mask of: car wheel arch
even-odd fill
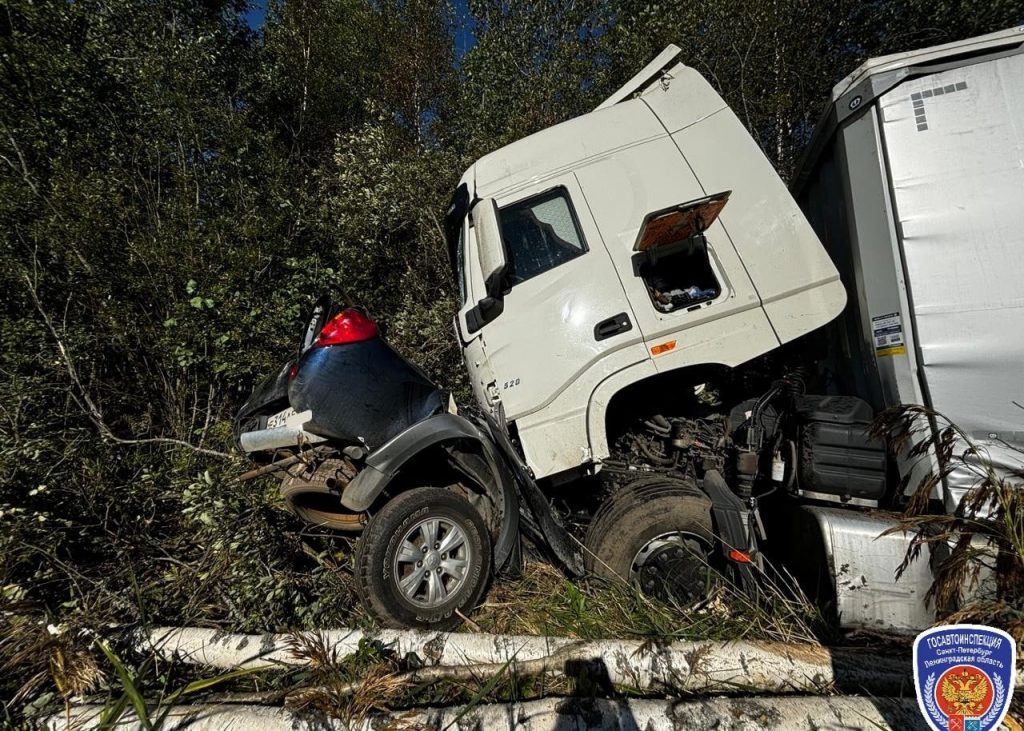
[[[497,448],[477,426],[462,416],[446,413],[433,416],[412,426],[369,455],[362,470],[345,488],[340,501],[349,510],[361,511],[370,509],[386,491],[400,493],[424,484],[416,475],[415,467],[424,460],[444,458],[451,469],[463,477],[459,482],[486,500],[495,514],[482,516],[492,527],[495,569],[503,567],[513,555],[518,544],[518,524],[519,512],[518,495],[512,475]]]

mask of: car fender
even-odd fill
[[[444,413],[435,415],[417,423],[402,432],[366,457],[364,469],[344,488],[341,497],[342,506],[354,512],[366,512],[408,461],[430,448],[460,441],[470,441],[479,445],[490,474],[477,476],[470,466],[466,471],[476,477],[487,496],[501,511],[500,524],[494,546],[494,566],[501,569],[509,559],[518,543],[519,513],[518,497],[514,479],[497,448],[489,437],[472,422],[456,414]]]

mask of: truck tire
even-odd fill
[[[365,608],[382,626],[433,629],[450,629],[461,622],[455,611],[467,614],[481,601],[491,574],[491,537],[481,516],[469,502],[452,491],[440,488],[420,487],[401,493],[386,503],[370,520],[358,543],[355,560],[356,590]]]
[[[665,476],[647,476],[617,489],[597,511],[589,527],[585,541],[587,571],[602,579],[627,581],[639,587],[644,593],[666,601],[691,602],[705,595],[718,576],[711,563],[715,543],[711,515],[711,501],[692,481]]]

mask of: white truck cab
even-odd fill
[[[700,74],[675,60],[680,51],[673,45],[592,112],[507,145],[478,160],[463,176],[451,215],[460,229],[455,254],[458,263],[461,299],[456,325],[478,404],[514,424],[528,465],[538,479],[586,469],[596,472],[610,453],[605,419],[612,399],[628,387],[663,372],[710,364],[737,366],[824,325],[841,313],[847,298],[835,266],[775,170],[733,112]]]

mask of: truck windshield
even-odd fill
[[[449,263],[458,284],[460,296],[460,306],[465,303],[466,291],[464,276],[464,265],[463,226],[469,207],[469,196],[467,184],[463,183],[455,190],[445,216],[444,225],[446,242],[448,251]]]
[[[460,308],[466,303],[467,297],[467,290],[465,278],[465,253],[464,236],[465,226],[459,228],[459,230],[455,247],[455,273],[459,295],[459,304]]]

